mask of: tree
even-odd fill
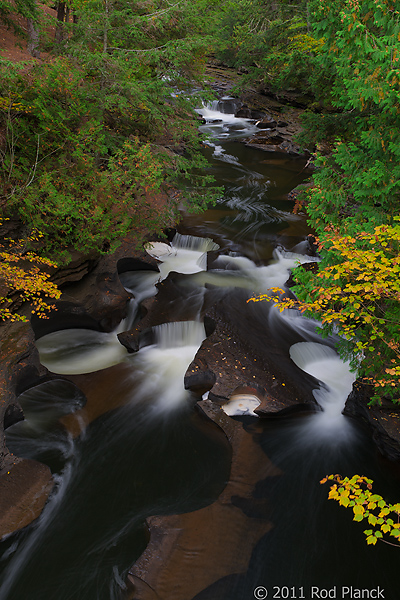
[[[0,145],[3,176],[3,211],[17,212],[25,225],[39,229],[43,234],[43,251],[49,255],[67,258],[68,245],[85,252],[93,247],[102,250],[111,249],[127,231],[158,232],[178,216],[178,201],[194,208],[203,206],[220,192],[211,185],[211,176],[200,172],[206,163],[201,153],[201,144],[193,109],[194,100],[185,90],[188,77],[194,77],[202,62],[208,39],[201,35],[201,20],[189,2],[168,3],[160,2],[157,10],[122,0],[118,2],[89,0],[72,5],[79,19],[69,25],[73,34],[65,37],[60,56],[50,62],[33,66],[28,77],[21,66],[0,65],[0,81],[3,93],[0,103],[0,122],[6,135]],[[152,212],[148,202],[149,193],[161,190],[170,198],[163,211]],[[181,196],[170,193],[174,188],[181,189]]]
[[[400,315],[400,297],[398,293],[398,219],[400,191],[400,113],[398,107],[400,84],[398,65],[400,54],[400,14],[391,0],[367,0],[361,3],[343,0],[333,4],[327,0],[311,2],[315,36],[324,38],[324,45],[314,59],[324,71],[334,73],[331,102],[338,112],[333,116],[309,114],[307,118],[309,141],[317,128],[324,136],[330,129],[333,152],[317,157],[313,186],[307,191],[304,202],[310,223],[317,232],[322,259],[318,273],[297,269],[295,273],[296,285],[293,289],[302,310],[323,320],[325,333],[335,330],[344,335],[338,349],[344,357],[351,356],[353,367],[358,367],[360,374],[373,379],[376,385],[374,399],[378,400],[384,394],[396,400],[400,397],[399,356],[400,331],[398,326]],[[333,133],[332,123],[339,125]]]
[[[60,299],[61,293],[55,284],[50,281],[50,275],[42,268],[51,267],[56,267],[55,263],[39,256],[33,252],[27,250],[27,242],[36,243],[40,239],[40,233],[34,232],[28,240],[5,238],[0,246],[0,285],[1,289],[0,302],[0,320],[14,320],[27,321],[26,317],[15,312],[13,305],[19,306],[24,302],[29,302],[32,307],[32,312],[43,318],[50,309],[55,305],[49,304],[49,300]]]
[[[353,237],[341,234],[337,228],[326,228],[324,242],[319,244],[319,250],[324,255],[317,272],[298,270],[301,274],[294,277],[302,281],[299,298],[288,297],[283,289],[273,288],[272,294],[252,299],[273,301],[281,311],[287,308],[296,308],[311,318],[317,316],[323,325],[323,334],[332,333],[340,327],[342,338],[339,348],[343,357],[350,358],[352,367],[366,383],[374,385],[375,391],[372,400],[379,400],[384,393],[399,403],[400,377],[400,328],[399,313],[400,291],[400,217],[394,217],[394,225],[382,225],[375,227],[372,233],[362,232]]]
[[[313,56],[322,48],[323,40],[315,37],[310,30],[308,10],[308,2],[301,0],[296,2],[283,0],[276,1],[254,0],[241,0],[237,2],[227,1],[221,4],[221,14],[215,33],[217,40],[217,56],[225,62],[246,72],[241,81],[240,86],[254,85],[278,93],[289,88],[298,88],[303,92],[310,92],[312,87]]]
[[[26,33],[17,20],[19,16],[25,17],[27,22],[28,50],[33,57],[40,57],[39,42],[39,33],[38,24],[39,14],[35,0],[4,0],[0,6],[0,19],[8,28],[12,28],[18,36],[26,37]]]

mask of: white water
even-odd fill
[[[78,374],[94,372],[122,362],[128,353],[125,347],[121,345],[117,337],[118,331],[108,333],[84,329],[69,329],[56,331],[44,336],[35,342],[39,352],[41,363],[53,373],[62,374]]]
[[[275,260],[268,265],[257,267],[255,263],[246,257],[238,256],[221,255],[218,260],[223,263],[236,267],[248,277],[250,278],[253,284],[253,291],[258,294],[267,293],[270,288],[276,287],[283,288],[289,276],[291,270],[296,266],[305,262],[315,261],[319,259],[303,255],[276,249],[273,255]]]
[[[198,128],[203,133],[208,134],[214,138],[221,139],[227,138],[231,139],[248,137],[258,130],[255,124],[255,120],[235,117],[234,113],[227,113],[221,112],[222,104],[216,101],[200,108],[196,111],[205,119],[206,123]],[[225,98],[228,100],[231,98]]]
[[[356,373],[350,371],[349,364],[341,359],[334,349],[322,344],[313,342],[299,342],[290,347],[290,357],[297,366],[305,372],[311,375],[321,382],[320,386],[313,391],[314,398],[322,409],[322,412],[315,414],[308,424],[309,433],[317,437],[322,437],[328,434],[332,436],[347,436],[350,426],[348,420],[342,413],[348,396],[352,390],[353,384],[356,378]]]
[[[136,396],[140,396],[147,402],[155,403],[157,410],[168,411],[179,406],[190,394],[184,387],[184,377],[187,370],[206,336],[203,323],[195,321],[184,321],[163,324],[153,328],[156,335],[156,344],[140,349],[133,357],[136,372],[141,379]]]
[[[260,400],[257,396],[249,394],[235,394],[230,397],[229,402],[221,406],[223,410],[228,416],[250,416],[259,417],[254,411],[260,404]]]
[[[144,270],[137,271],[130,271],[119,275],[120,280],[125,289],[133,293],[136,304],[139,304],[142,300],[156,295],[158,291],[156,285],[160,280],[160,273],[156,271]]]
[[[121,274],[121,282],[134,296],[128,307],[128,316],[122,320],[115,330],[109,333],[75,328],[56,331],[40,338],[36,343],[42,364],[52,372],[57,374],[70,375],[95,372],[120,363],[128,357],[128,351],[118,340],[118,334],[131,328],[137,313],[138,306],[143,299],[153,296],[157,293],[156,284],[166,278],[171,271],[189,274],[207,270],[207,251],[220,249],[211,239],[192,236],[187,236],[176,233],[170,245],[158,242],[148,244],[146,248],[149,254],[161,261],[159,272],[151,271],[140,271]]]
[[[301,342],[290,346],[290,357],[299,368],[315,377],[322,384],[312,392],[322,411],[314,415],[307,423],[305,434],[318,439],[331,436],[347,437],[351,426],[342,413],[346,400],[352,389],[357,374],[351,372],[348,363],[341,360],[335,350],[323,344],[314,342]],[[269,289],[274,287],[283,288],[291,270],[296,266],[305,262],[319,261],[317,258],[282,250],[274,250],[275,261],[266,266],[257,267],[254,262],[244,256],[220,256],[218,261],[237,268],[247,277],[241,287],[251,287],[256,294],[267,293]],[[287,310],[282,313],[271,307],[269,320],[283,321],[287,327],[300,333],[304,338],[319,339],[315,330],[321,323],[306,318],[296,311]],[[243,398],[223,406],[224,411],[230,415],[251,414],[257,416],[252,405],[250,399],[245,403]]]
[[[204,238],[193,236],[188,236],[177,233],[174,237],[170,245],[160,242],[152,242],[146,245],[145,248],[148,254],[160,261],[161,265],[159,267],[161,280],[164,280],[170,272],[174,271],[179,273],[188,274],[198,273],[207,269],[207,251],[218,250],[220,247],[209,238]]]

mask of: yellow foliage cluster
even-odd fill
[[[32,312],[45,319],[48,310],[53,309],[54,305],[48,303],[50,299],[60,299],[61,293],[56,284],[50,281],[50,275],[43,270],[44,266],[54,267],[58,266],[52,261],[39,256],[34,252],[25,250],[26,243],[37,241],[41,236],[39,232],[35,232],[25,240],[16,240],[6,239],[4,244],[0,245],[0,320],[21,321],[28,320],[24,316],[14,312],[11,309],[13,303],[16,299],[20,302],[29,302],[32,308]]]
[[[0,110],[7,111],[18,112],[22,112],[26,113],[31,111],[32,107],[26,105],[22,102],[20,102],[18,97],[13,98],[7,97],[0,97]]]
[[[390,309],[389,303],[397,305],[400,300],[400,217],[395,217],[393,225],[382,225],[375,227],[372,232],[361,232],[356,236],[340,235],[337,229],[331,228],[326,229],[323,243],[319,240],[319,250],[326,248],[339,259],[333,264],[326,264],[313,275],[314,286],[306,301],[286,297],[283,289],[272,288],[271,293],[250,299],[254,301],[266,300],[275,302],[280,311],[289,308],[296,308],[302,312],[306,311],[317,315],[324,324],[339,324],[342,334],[348,339],[356,340],[355,348],[364,355],[376,352],[376,346],[386,345],[392,352],[391,364],[385,369],[386,374],[394,377],[389,383],[393,387],[400,385],[400,347],[397,334],[399,329],[400,303],[395,311]],[[382,387],[388,384],[388,377],[382,378],[378,375],[372,381],[376,387]],[[368,330],[368,336],[360,335]]]
[[[302,33],[288,38],[290,42],[290,50],[296,50],[302,53],[318,53],[322,48],[324,44],[323,38],[316,39],[316,38],[306,33]]]
[[[335,500],[342,506],[352,508],[354,516],[353,521],[363,521],[365,518],[374,529],[368,529],[364,531],[368,545],[375,545],[378,540],[391,544],[388,540],[384,539],[385,534],[396,539],[395,547],[400,545],[400,503],[390,504],[385,501],[382,496],[372,493],[372,485],[373,481],[363,476],[355,475],[351,478],[345,477],[336,474],[327,476],[320,481],[321,484],[329,483],[331,487],[328,498]]]

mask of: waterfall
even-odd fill
[[[120,363],[127,357],[128,353],[125,347],[121,345],[117,337],[119,333],[129,330],[133,325],[140,301],[157,293],[156,283],[166,278],[171,271],[189,274],[207,270],[207,252],[219,249],[218,245],[208,238],[177,234],[174,237],[170,245],[159,242],[150,243],[146,247],[147,252],[161,262],[159,272],[149,271],[140,271],[121,274],[120,279],[125,288],[134,294],[134,298],[129,303],[127,317],[121,321],[114,331],[109,333],[75,328],[56,331],[41,337],[36,343],[42,364],[54,373],[68,375],[94,372]]]
[[[259,267],[251,260],[243,256],[229,256],[221,255],[218,260],[223,263],[236,267],[252,279],[254,286],[254,292],[260,294],[267,293],[270,288],[277,287],[282,288],[287,280],[291,270],[296,266],[305,262],[316,261],[320,259],[300,254],[285,251],[281,249],[275,249],[273,255],[275,260],[268,265]]]
[[[235,117],[235,113],[238,107],[237,103],[232,98],[225,98],[225,101],[215,101],[196,110],[198,114],[202,116],[206,123],[200,126],[199,130],[203,133],[210,135],[219,139],[227,138],[234,139],[249,137],[256,131],[258,131],[254,120],[246,118],[241,118]]]
[[[184,387],[184,376],[206,335],[203,323],[195,321],[183,321],[163,324],[153,328],[156,339],[156,343],[141,349],[133,358],[135,369],[141,378],[136,396],[141,398],[148,403],[153,403],[156,398],[155,408],[164,412],[174,409],[181,405],[190,394]]]
[[[220,247],[209,238],[203,238],[194,236],[182,235],[177,233],[174,237],[170,245],[160,242],[154,242],[148,243],[145,247],[148,254],[161,262],[159,267],[161,280],[165,279],[171,271],[187,274],[199,273],[198,272],[207,270],[207,251],[218,250]]]
[[[356,374],[350,371],[349,364],[341,359],[333,348],[316,342],[299,342],[290,347],[290,356],[293,361],[300,369],[314,377],[321,382],[319,388],[313,389],[313,396],[323,411],[318,413],[309,421],[307,435],[310,433],[317,438],[328,436],[347,437],[350,426],[348,420],[342,413],[348,396],[352,390],[353,384],[356,378]]]

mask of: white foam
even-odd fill
[[[259,417],[254,411],[260,404],[260,400],[257,396],[249,394],[238,394],[236,395],[232,395],[230,399],[226,404],[222,405],[222,410],[229,416],[250,416]]]
[[[314,436],[321,437],[330,433],[346,436],[350,428],[347,420],[342,413],[348,396],[352,390],[353,384],[356,378],[356,373],[350,371],[349,363],[342,360],[333,348],[316,342],[299,342],[290,347],[290,356],[293,361],[300,369],[313,376],[322,384],[312,392],[321,409],[322,413],[317,413],[309,423]]]
[[[156,344],[142,348],[134,357],[135,367],[140,374],[139,393],[144,399],[153,402],[155,398],[157,408],[164,411],[169,411],[181,405],[190,394],[184,387],[184,377],[189,366],[193,360],[202,342],[206,336],[203,323],[195,321],[185,321],[164,324],[154,328],[156,336]]]
[[[128,353],[126,348],[120,344],[116,332],[107,333],[85,329],[67,329],[53,332],[37,340],[36,345],[39,351],[41,363],[53,373],[68,375],[88,373],[100,370],[122,362]]]
[[[210,238],[203,238],[194,236],[182,235],[177,233],[174,237],[170,245],[159,242],[154,242],[148,243],[145,248],[147,252],[162,263],[159,267],[161,280],[165,279],[170,272],[174,271],[179,273],[188,274],[198,273],[207,269],[207,252],[213,250],[219,249],[219,246],[213,242]]]

